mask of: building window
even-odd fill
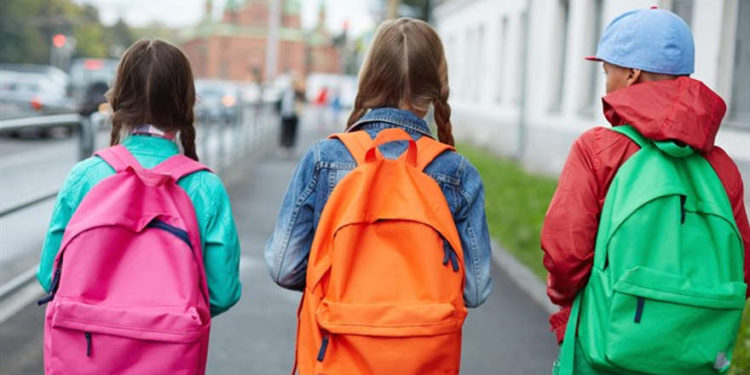
[[[556,64],[553,65],[557,70],[554,81],[554,87],[552,91],[554,94],[551,101],[550,106],[551,111],[558,112],[562,109],[562,101],[564,93],[564,86],[566,70],[566,60],[568,33],[568,24],[570,8],[569,0],[559,0],[557,6],[557,10],[556,14],[555,27],[551,28],[555,42],[553,46],[553,54]]]
[[[473,72],[474,84],[474,98],[475,102],[481,100],[483,88],[483,84],[482,80],[483,76],[482,72],[484,72],[484,41],[485,29],[483,25],[480,25],[478,29],[477,35],[477,39],[475,49],[475,55],[476,57],[475,62],[476,66]]]
[[[528,29],[528,25],[529,19],[528,14],[528,10],[524,10],[520,15],[519,20],[518,40],[517,47],[517,71],[515,75],[514,98],[514,104],[518,106],[521,102],[522,86],[524,83],[522,79],[524,66],[528,63],[525,59],[524,52],[525,44],[528,43],[526,36]]]
[[[673,0],[672,7],[672,11],[679,16],[690,26],[692,26],[693,11],[694,5],[694,0]]]
[[[457,58],[456,47],[456,38],[452,33],[447,39],[446,48],[445,52],[448,65],[449,78],[450,82],[451,95],[455,96],[457,92],[456,88],[457,78],[453,72],[460,71]]]
[[[497,75],[498,79],[496,93],[496,99],[497,103],[502,103],[504,99],[503,97],[505,78],[505,62],[507,58],[508,60],[507,51],[508,25],[509,21],[507,16],[503,16],[501,20],[500,29],[500,37],[497,39],[501,42],[498,49],[499,55],[497,59]]]
[[[463,61],[463,70],[462,74],[463,78],[461,84],[461,95],[462,99],[469,99],[472,86],[472,73],[471,71],[473,67],[472,59],[474,34],[472,29],[468,29],[465,36],[464,53],[462,57]]]
[[[593,115],[597,106],[598,99],[597,97],[599,92],[598,88],[601,69],[600,64],[590,63],[588,65],[589,72],[588,75],[588,84],[583,104],[581,108],[583,113]],[[594,19],[589,23],[593,29],[588,33],[590,37],[589,43],[591,51],[596,51],[601,34],[603,25],[603,11],[602,0],[592,0],[590,17]]]
[[[730,125],[750,129],[750,74],[747,73],[750,71],[750,1],[740,1],[738,5],[736,38],[735,45],[735,52],[733,74],[733,83],[729,113]]]

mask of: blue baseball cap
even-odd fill
[[[649,72],[673,75],[688,75],[694,72],[695,49],[691,30],[684,20],[672,12],[652,7],[652,8],[629,11],[617,17],[608,25],[603,34],[597,48],[596,56],[585,57],[587,60],[602,61],[623,67],[643,70]]]

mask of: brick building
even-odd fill
[[[190,59],[196,78],[209,78],[233,80],[251,81],[261,78],[265,80],[265,71],[267,40],[269,28],[269,1],[280,1],[281,19],[279,33],[278,60],[277,72],[281,73],[289,71],[306,75],[310,73],[340,73],[340,57],[331,37],[325,26],[325,5],[320,6],[318,20],[318,25],[312,30],[306,33],[302,28],[300,15],[301,9],[300,0],[228,0],[222,13],[220,20],[213,20],[213,0],[206,0],[204,16],[182,47]]]

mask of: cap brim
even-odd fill
[[[595,56],[587,56],[583,59],[590,61],[602,62],[603,60],[600,59]]]

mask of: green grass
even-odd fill
[[[556,179],[537,175],[527,172],[514,161],[496,156],[482,149],[463,144],[458,147],[461,153],[468,158],[478,170],[483,180],[485,189],[487,217],[491,235],[496,239],[511,253],[543,280],[547,276],[541,260],[543,255],[540,249],[540,231],[546,210],[556,187]],[[750,374],[750,302],[745,307],[745,313],[734,353],[733,365],[729,375],[739,375]]]
[[[497,157],[486,151],[467,145],[459,145],[459,151],[470,160],[478,170],[483,180],[485,189],[487,217],[491,235],[496,239],[511,253],[536,274],[542,278],[547,275],[542,263],[542,252],[540,248],[540,230],[547,207],[556,187],[556,179],[534,175],[527,172],[512,160]]]
[[[733,365],[729,375],[739,375],[750,374],[750,303],[746,303],[743,319],[734,353]]]

